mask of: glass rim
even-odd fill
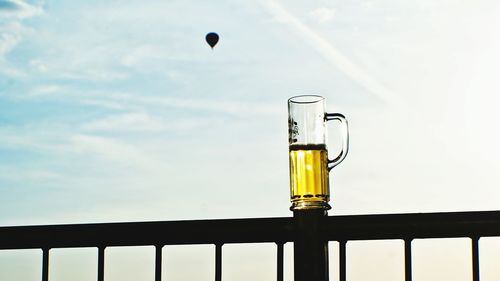
[[[289,98],[288,101],[289,103],[304,104],[308,104],[320,102],[324,100],[325,98],[321,96],[317,95],[299,95]]]

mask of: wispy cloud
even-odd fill
[[[281,108],[274,105],[263,103],[247,103],[239,101],[209,99],[191,98],[184,98],[162,97],[156,96],[148,97],[144,97],[128,95],[119,95],[119,97],[129,99],[136,103],[141,103],[152,106],[156,105],[176,108],[180,108],[192,110],[198,110],[201,112],[217,112],[225,114],[229,114],[239,116],[243,116],[248,115],[248,111],[250,108],[253,115],[271,115],[281,111]]]
[[[37,86],[28,94],[31,96],[42,96],[56,94],[61,92],[65,90],[65,88],[63,86],[55,84],[48,84],[44,85]]]
[[[18,44],[22,37],[18,34],[12,33],[3,33],[1,34],[0,35],[0,59],[2,59],[4,54],[8,53],[10,51]]]
[[[29,18],[42,13],[41,7],[37,7],[26,3],[20,0],[0,0],[0,26],[0,74],[10,77],[19,77],[25,74],[19,69],[13,66],[6,60],[6,56],[22,41],[26,34],[30,32],[30,29],[21,24],[21,19]]]
[[[0,3],[0,10],[5,10],[9,11],[16,10],[20,8],[18,4],[17,3],[13,1],[1,0]]]
[[[296,30],[305,40],[308,43],[321,54],[324,58],[354,81],[362,86],[371,93],[375,95],[386,103],[392,105],[399,106],[403,104],[400,98],[393,92],[378,81],[370,74],[365,71],[337,49],[334,45],[318,33],[310,28],[302,21],[289,12],[275,1],[262,1],[263,4],[267,9],[277,20],[290,26]],[[321,11],[317,13],[325,14],[326,13]]]
[[[24,98],[29,99],[41,99],[56,95],[60,98],[71,97],[72,102],[111,109],[122,110],[126,112],[136,111],[146,108],[151,112],[157,109],[163,110],[171,108],[195,111],[201,114],[209,112],[214,113],[227,114],[237,116],[247,116],[250,109],[253,116],[268,116],[282,113],[283,109],[282,107],[273,103],[255,101],[253,102],[247,102],[231,99],[211,99],[207,98],[175,97],[156,95],[143,96],[133,92],[105,91],[84,91],[73,88],[69,89],[63,86],[55,84],[48,84],[34,87]],[[143,121],[150,118],[142,114],[126,115],[119,117],[123,122],[122,117],[126,117],[127,122],[134,120],[139,121],[139,119]]]
[[[323,7],[321,7],[310,12],[309,15],[314,18],[314,19],[320,23],[325,23],[330,22],[334,19],[335,15],[335,10],[331,8]]]
[[[30,32],[30,29],[23,26],[20,22],[16,21],[11,21],[4,24],[0,24],[0,63],[4,58],[4,56],[15,48],[19,44],[23,37]]]
[[[0,0],[0,17],[26,18],[31,17],[38,14],[42,12],[42,8],[31,5],[20,0]]]
[[[43,182],[52,181],[50,182],[65,180],[65,176],[52,171],[40,169],[32,169],[20,171],[17,167],[10,167],[6,165],[0,165],[0,181],[22,182],[26,183],[27,182]],[[19,176],[22,174],[22,177]]]
[[[81,153],[89,155],[94,155],[101,156],[110,161],[119,162],[128,161],[137,164],[137,166],[150,166],[145,164],[150,162],[143,152],[138,148],[114,138],[80,134],[70,136],[67,149],[68,148],[77,153]]]
[[[0,147],[10,149],[14,151],[29,151],[45,155],[52,155],[52,158],[43,159],[46,161],[60,161],[74,157],[78,158],[82,155],[86,155],[82,163],[101,162],[108,164],[128,166],[133,166],[143,171],[149,171],[161,174],[162,164],[155,160],[144,145],[140,145],[126,141],[116,137],[100,136],[89,134],[69,131],[42,133],[43,129],[35,130],[29,133],[24,133],[20,130],[15,128],[12,129],[4,128],[0,130]],[[47,169],[52,168],[48,166]]]
[[[89,122],[83,125],[83,130],[100,131],[114,131],[112,132],[121,131],[132,131],[136,132],[149,131],[160,131],[164,130],[168,128],[167,124],[169,124],[166,120],[160,119],[147,113],[129,112],[130,113],[116,114],[112,115]]]

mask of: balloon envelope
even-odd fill
[[[206,38],[206,42],[211,46],[212,50],[213,48],[217,43],[219,41],[219,37],[217,33],[211,32],[207,34],[205,40]]]

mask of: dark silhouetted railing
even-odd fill
[[[0,227],[0,249],[42,249],[42,281],[49,281],[48,271],[50,259],[49,250],[55,248],[98,247],[97,280],[104,281],[104,262],[105,248],[113,246],[155,246],[155,281],[161,281],[162,247],[166,245],[201,244],[215,244],[215,281],[222,281],[222,248],[224,244],[235,243],[275,242],[277,246],[277,281],[283,281],[283,245],[287,242],[294,242],[295,281],[328,281],[327,241],[339,241],[339,266],[338,273],[341,281],[346,281],[346,242],[354,240],[400,239],[404,241],[405,259],[405,281],[412,281],[411,241],[418,238],[441,238],[470,237],[471,243],[473,281],[479,281],[479,259],[478,246],[480,237],[489,236],[500,236],[500,211],[487,211],[485,212],[467,212],[377,215],[330,216],[313,212],[308,216],[297,215],[285,218],[269,218],[179,221],[121,223],[32,226]]]

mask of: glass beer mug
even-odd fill
[[[324,98],[320,96],[312,95],[303,95],[293,97],[288,100],[289,151],[290,177],[291,200],[292,204],[290,210],[319,209],[327,210],[331,208],[328,203],[330,198],[329,183],[329,171],[345,159],[348,151],[348,126],[347,121],[343,115],[339,113],[326,113]],[[326,142],[326,121],[335,120],[340,121],[342,128],[342,146],[339,155],[330,160],[328,157],[328,152]]]

